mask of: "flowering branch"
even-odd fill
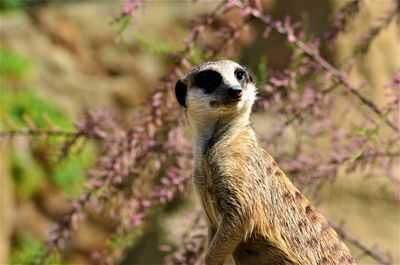
[[[392,122],[384,117],[384,112],[379,109],[375,103],[364,95],[355,87],[347,80],[347,75],[334,67],[321,56],[319,55],[318,51],[312,48],[308,45],[296,37],[292,28],[287,24],[283,24],[278,21],[274,21],[268,16],[263,15],[260,11],[240,2],[235,2],[235,6],[242,10],[247,12],[250,16],[260,21],[277,32],[287,37],[288,41],[297,47],[319,65],[333,77],[336,81],[340,83],[352,94],[362,103],[374,112],[381,119],[393,130],[397,133],[400,133],[400,129]]]

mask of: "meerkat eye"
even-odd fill
[[[222,80],[222,76],[217,72],[213,70],[205,70],[200,72],[195,76],[194,83],[197,87],[202,88],[204,89],[206,93],[211,93],[220,85]]]
[[[238,81],[244,81],[246,78],[246,72],[243,70],[239,69],[235,71],[235,77],[236,77]]]

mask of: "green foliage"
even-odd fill
[[[360,159],[363,155],[363,151],[361,150],[358,151],[347,160],[348,163],[351,164],[355,162]]]
[[[67,116],[60,110],[43,98],[37,95],[37,93],[31,89],[24,89],[18,88],[13,90],[5,88],[5,92],[2,95],[2,103],[1,114],[3,118],[5,114],[11,120],[12,124],[18,127],[26,127],[28,119],[38,128],[43,129],[50,127],[57,127],[65,130],[72,129],[72,124]],[[2,129],[12,129],[9,124],[3,124]]]
[[[141,234],[143,229],[139,227],[123,233],[114,234],[109,240],[108,239],[107,245],[110,250],[124,249],[130,247],[138,236]]]
[[[166,42],[161,40],[155,39],[151,40],[148,38],[141,35],[137,33],[134,34],[134,39],[139,46],[145,51],[154,54],[163,56],[171,54],[176,51],[176,47],[171,47],[165,43]]]
[[[31,65],[28,60],[14,53],[9,50],[4,48],[0,48],[0,79],[6,78],[13,79],[17,79],[15,78],[21,79],[25,77],[28,73],[30,69],[32,69]]]
[[[196,65],[201,64],[204,60],[205,62],[205,55],[201,49],[198,45],[194,45],[193,48],[192,52],[189,59],[190,60],[192,64]]]
[[[33,151],[27,152],[22,150],[20,153],[17,148],[11,155],[10,167],[14,183],[16,187],[17,194],[21,197],[26,198],[30,197],[41,191],[45,186],[46,182],[49,181],[63,191],[65,196],[70,199],[78,197],[84,186],[86,175],[85,169],[90,167],[93,163],[95,155],[93,145],[85,144],[84,148],[78,152],[77,150],[72,150],[68,156],[61,160],[59,155],[53,160],[55,162],[45,165],[39,162],[44,159],[36,156]],[[53,143],[46,141],[38,140],[37,145],[39,145],[47,150],[54,148]]]
[[[268,63],[266,55],[262,55],[260,59],[259,63],[257,67],[257,73],[255,73],[257,76],[257,80],[256,80],[258,85],[263,85],[267,83],[268,79],[268,73],[267,71],[268,67]]]
[[[11,254],[9,262],[11,264],[28,264],[32,262],[36,257],[44,253],[45,249],[45,246],[38,240],[37,240],[30,236],[26,235],[18,237],[17,240],[17,246]]]
[[[17,193],[20,196],[25,198],[33,195],[41,190],[49,180],[58,187],[62,189],[66,196],[70,198],[78,196],[83,186],[85,177],[85,168],[91,165],[94,157],[94,151],[93,146],[86,144],[82,150],[72,150],[67,158],[60,160],[59,155],[49,164],[49,157],[44,158],[40,156],[53,154],[55,150],[59,150],[61,144],[60,141],[66,138],[50,138],[34,137],[30,147],[25,147],[28,143],[22,143],[23,148],[14,148],[10,160],[10,166]],[[69,117],[60,109],[42,97],[38,95],[34,89],[28,88],[24,85],[28,72],[33,68],[28,60],[8,50],[0,49],[1,59],[1,66],[0,76],[2,80],[1,95],[1,107],[0,111],[1,117],[0,124],[2,130],[8,130],[19,129],[33,126],[39,129],[51,129],[58,128],[65,131],[73,131],[73,126]],[[47,164],[42,162],[47,160]]]
[[[9,260],[9,264],[21,265],[24,264],[30,264],[35,263],[33,264],[54,265],[61,265],[68,264],[61,260],[60,256],[56,254],[53,254],[48,257],[40,262],[39,262],[38,258],[43,256],[46,250],[44,243],[27,234],[17,236],[16,245],[11,254]]]
[[[1,117],[7,117],[7,122],[2,122],[1,126],[3,130],[8,130],[27,127],[31,124],[40,129],[52,128],[56,127],[65,130],[72,130],[72,124],[67,116],[63,112],[41,97],[36,94],[34,90],[21,88],[11,90],[6,88],[6,92],[2,96]],[[12,155],[11,164],[12,175],[19,195],[23,197],[30,197],[40,190],[43,186],[46,180],[45,170],[31,150],[22,150],[20,153],[16,148]],[[52,164],[47,172],[51,173],[50,179],[65,192],[68,197],[78,196],[77,195],[81,188],[84,177],[84,171],[82,166],[87,164],[79,161],[81,156],[85,157],[87,162],[89,156],[93,154],[85,149],[80,155],[72,155],[61,162]],[[47,139],[34,138],[34,146],[45,150],[45,153],[49,153],[59,145],[56,141],[51,141]]]
[[[380,127],[378,126],[374,126],[376,127],[369,128],[358,126],[354,129],[356,130],[356,134],[362,137],[366,140],[368,141],[372,141],[373,143],[377,143],[376,137],[378,134],[380,130]]]
[[[72,127],[67,117],[58,109],[47,101],[40,97],[33,89],[27,88],[23,83],[33,68],[31,64],[28,60],[13,52],[7,49],[0,49],[0,57],[1,101],[1,106],[0,110],[1,118],[1,125],[2,129],[15,129],[26,126],[28,121],[33,123],[35,127],[41,128],[45,128],[49,126],[49,120],[54,125],[63,129],[68,129]],[[4,122],[5,118],[9,120],[8,124]],[[18,128],[10,128],[15,125]]]
[[[92,145],[86,144],[84,148],[78,153],[75,152],[70,154],[66,159],[60,161],[55,165],[54,172],[52,175],[54,183],[64,191],[66,197],[71,198],[76,198],[81,192],[85,181],[86,175],[85,169],[89,167],[93,164],[94,160],[94,149]]]
[[[0,12],[5,12],[9,11],[20,10],[24,8],[25,8],[25,1],[23,0],[1,0],[0,3]]]
[[[126,30],[131,24],[131,17],[127,16],[122,16],[116,20],[112,22],[112,25],[116,30],[118,37],[119,40],[122,40],[123,38],[123,34]]]
[[[377,126],[370,128],[358,126],[356,128],[355,126],[356,135],[358,135],[360,136],[367,141],[370,141],[375,144],[378,144],[378,140],[377,142],[376,137],[379,134],[380,128],[381,127]],[[364,155],[364,151],[363,150],[359,150],[353,154],[347,161],[350,164],[355,162],[359,160]]]
[[[33,195],[43,187],[45,176],[44,172],[42,168],[39,164],[35,161],[30,152],[20,152],[14,151],[11,156],[11,173],[14,183],[16,187],[17,194],[21,197],[29,197]]]

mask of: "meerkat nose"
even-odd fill
[[[241,87],[232,87],[228,89],[227,92],[230,97],[235,99],[239,99],[242,95],[243,92]]]

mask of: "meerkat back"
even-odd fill
[[[317,211],[284,174],[269,154],[260,145],[251,127],[249,118],[255,98],[256,89],[247,70],[233,61],[224,60],[202,64],[195,68],[177,82],[175,89],[177,101],[184,107],[193,135],[193,150],[195,159],[194,182],[209,222],[209,244],[205,259],[206,265],[222,265],[229,255],[233,255],[236,264],[245,265],[290,264],[314,265],[321,264],[356,264],[346,246],[341,241],[323,216]]]

